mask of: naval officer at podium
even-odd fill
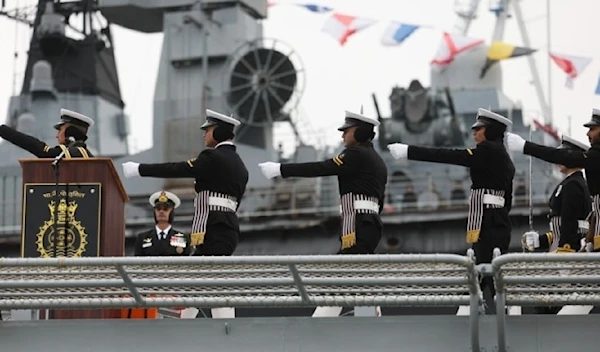
[[[39,158],[54,158],[60,155],[64,152],[64,159],[77,158],[89,158],[94,156],[89,151],[85,143],[88,130],[94,123],[92,119],[82,114],[66,109],[60,109],[61,116],[60,121],[53,126],[57,131],[56,138],[58,142],[57,146],[51,147],[42,141],[34,137],[18,131],[4,124],[0,126],[0,137],[17,146],[30,152]]]

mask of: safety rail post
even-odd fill
[[[472,351],[480,351],[479,326],[479,313],[481,306],[483,303],[483,297],[479,283],[478,277],[479,277],[475,264],[476,262],[473,249],[467,249],[467,256],[470,260],[467,265],[467,273],[469,282],[470,306],[470,315],[469,319],[470,321],[471,341]]]
[[[506,301],[505,290],[502,279],[502,273],[501,268],[492,266],[494,278],[494,282],[496,294],[495,301],[496,299],[496,312],[498,347],[498,352],[507,352],[506,337],[506,315],[505,317]],[[493,253],[493,260],[501,256],[501,252],[499,248],[494,248]]]

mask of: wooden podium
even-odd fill
[[[125,204],[129,199],[111,159],[107,158],[78,158],[61,160],[56,169],[52,164],[54,159],[19,159],[23,172],[23,185],[21,257],[42,257],[46,258],[61,257],[122,256],[125,251]],[[50,319],[120,318],[120,310],[51,310]]]

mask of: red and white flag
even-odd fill
[[[337,13],[335,13],[327,19],[322,29],[322,31],[332,36],[342,45],[346,43],[349,37],[357,32],[370,26],[376,22],[375,20]]]
[[[431,63],[433,66],[441,69],[451,64],[458,55],[480,45],[484,42],[483,39],[477,39],[444,32],[442,38],[442,40],[435,55]]]
[[[592,60],[592,58],[586,57],[582,57],[558,53],[549,52],[551,58],[557,65],[561,70],[567,74],[567,79],[565,84],[567,88],[572,89],[573,87],[573,80],[578,77],[589,64]]]
[[[541,122],[535,119],[533,119],[533,123],[535,127],[535,128],[539,129],[543,131],[555,139],[555,140],[560,141],[561,139],[559,135],[557,130],[550,124],[544,124]]]

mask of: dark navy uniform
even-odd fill
[[[141,233],[137,235],[135,246],[135,256],[190,256],[192,248],[190,236],[180,231],[172,229],[172,225],[174,220],[174,210],[181,205],[180,199],[175,194],[165,191],[161,191],[153,193],[149,198],[149,203],[155,208],[154,213],[154,217],[157,224],[153,229]],[[161,208],[170,209],[168,220],[157,219],[157,209]],[[164,225],[169,224],[167,228],[162,229],[158,226],[162,223]]]
[[[591,210],[591,199],[586,181],[581,171],[576,171],[565,178],[555,189],[552,194],[549,202],[550,212],[548,216],[550,221],[550,231],[539,237],[540,247],[549,251],[566,252],[572,252],[579,251],[581,244],[581,240],[587,233],[589,229],[589,224],[587,218]]]
[[[534,237],[524,239],[527,244],[533,243],[533,247],[553,252],[574,252],[580,250],[582,238],[589,232],[588,216],[591,210],[591,198],[585,178],[579,168],[571,169],[564,167],[561,172],[570,172],[555,188],[549,200],[550,212],[548,216],[551,230],[540,236],[536,233],[526,233],[523,237]],[[581,152],[587,151],[590,147],[568,136],[563,136],[559,149],[569,149]]]
[[[483,141],[474,148],[470,149],[450,149],[409,146],[407,159],[451,164],[469,167],[470,175],[472,181],[466,241],[473,246],[476,256],[477,263],[491,263],[493,249],[497,247],[504,253],[508,250],[510,242],[511,225],[508,214],[511,208],[512,198],[512,183],[515,172],[514,166],[501,141]]]
[[[472,245],[476,258],[476,263],[492,263],[494,248],[499,248],[502,253],[507,253],[510,242],[512,226],[509,218],[512,202],[513,179],[515,174],[515,167],[503,144],[502,138],[506,128],[513,123],[504,117],[484,109],[479,109],[476,123],[472,126],[473,130],[485,127],[485,140],[477,144],[475,148],[462,149],[430,148],[403,145],[398,143],[387,146],[395,158],[403,157],[413,160],[425,161],[464,166],[469,168],[472,183],[469,201],[469,211],[467,221],[466,242]],[[483,291],[487,285],[493,295],[495,293],[492,279],[488,277],[483,277],[481,287]]]
[[[383,208],[384,196],[387,179],[387,168],[383,160],[373,147],[371,140],[374,136],[373,127],[378,126],[379,122],[364,116],[346,111],[346,123],[337,130],[343,131],[351,127],[358,126],[353,135],[358,145],[348,147],[339,154],[331,159],[319,162],[287,164],[281,164],[280,173],[283,178],[292,177],[308,177],[337,176],[341,201],[341,248],[338,254],[373,254],[381,238],[383,226],[379,215]]]
[[[587,242],[592,243],[594,252],[600,250],[600,217],[600,141],[595,140],[587,151],[571,149],[559,149],[551,147],[539,145],[525,140],[522,149],[523,153],[543,160],[548,162],[565,166],[569,168],[584,168],[586,173],[587,185],[590,194],[592,198],[592,210],[589,225],[589,229]],[[592,129],[596,129],[600,128],[600,109],[594,109],[592,115],[592,119],[583,126]],[[517,145],[516,149],[522,148]],[[518,140],[518,136],[513,138]]]
[[[245,192],[249,176],[247,168],[236,151],[236,147],[228,140],[233,138],[233,127],[241,123],[230,117],[207,110],[207,122],[201,128],[206,129],[214,125],[213,136],[217,141],[222,140],[212,149],[205,149],[196,158],[181,162],[154,164],[139,164],[137,171],[141,177],[180,178],[194,178],[197,195],[194,202],[195,212],[192,228],[191,243],[195,247],[194,255],[232,255],[239,241],[239,222],[236,213],[240,202]],[[129,166],[123,164],[124,170]]]
[[[61,144],[52,147],[40,140],[32,136],[20,132],[5,125],[0,125],[0,137],[13,144],[32,153],[39,158],[55,158],[65,151],[64,159],[77,158],[89,158],[94,157],[89,151],[85,143],[87,129],[93,125],[93,120],[87,116],[65,109],[61,109],[61,121],[53,126],[58,130],[65,124],[69,125],[65,130],[65,139],[70,142],[68,146]]]
[[[466,242],[473,245],[477,263],[490,263],[493,256],[493,249],[497,247],[505,254],[510,243],[511,226],[509,215],[512,203],[512,192],[515,167],[503,144],[502,137],[505,130],[512,122],[504,117],[484,109],[479,109],[476,123],[471,128],[475,129],[485,127],[486,140],[479,142],[475,148],[462,149],[430,148],[414,146],[408,146],[405,151],[407,159],[458,165],[468,167],[472,183],[469,204],[469,212],[467,220]],[[388,146],[393,155],[398,147]]]
[[[192,247],[190,244],[190,236],[180,231],[170,228],[163,231],[157,228],[155,228],[138,234],[135,245],[135,256],[189,256],[191,252]],[[164,235],[160,234],[164,231]]]

